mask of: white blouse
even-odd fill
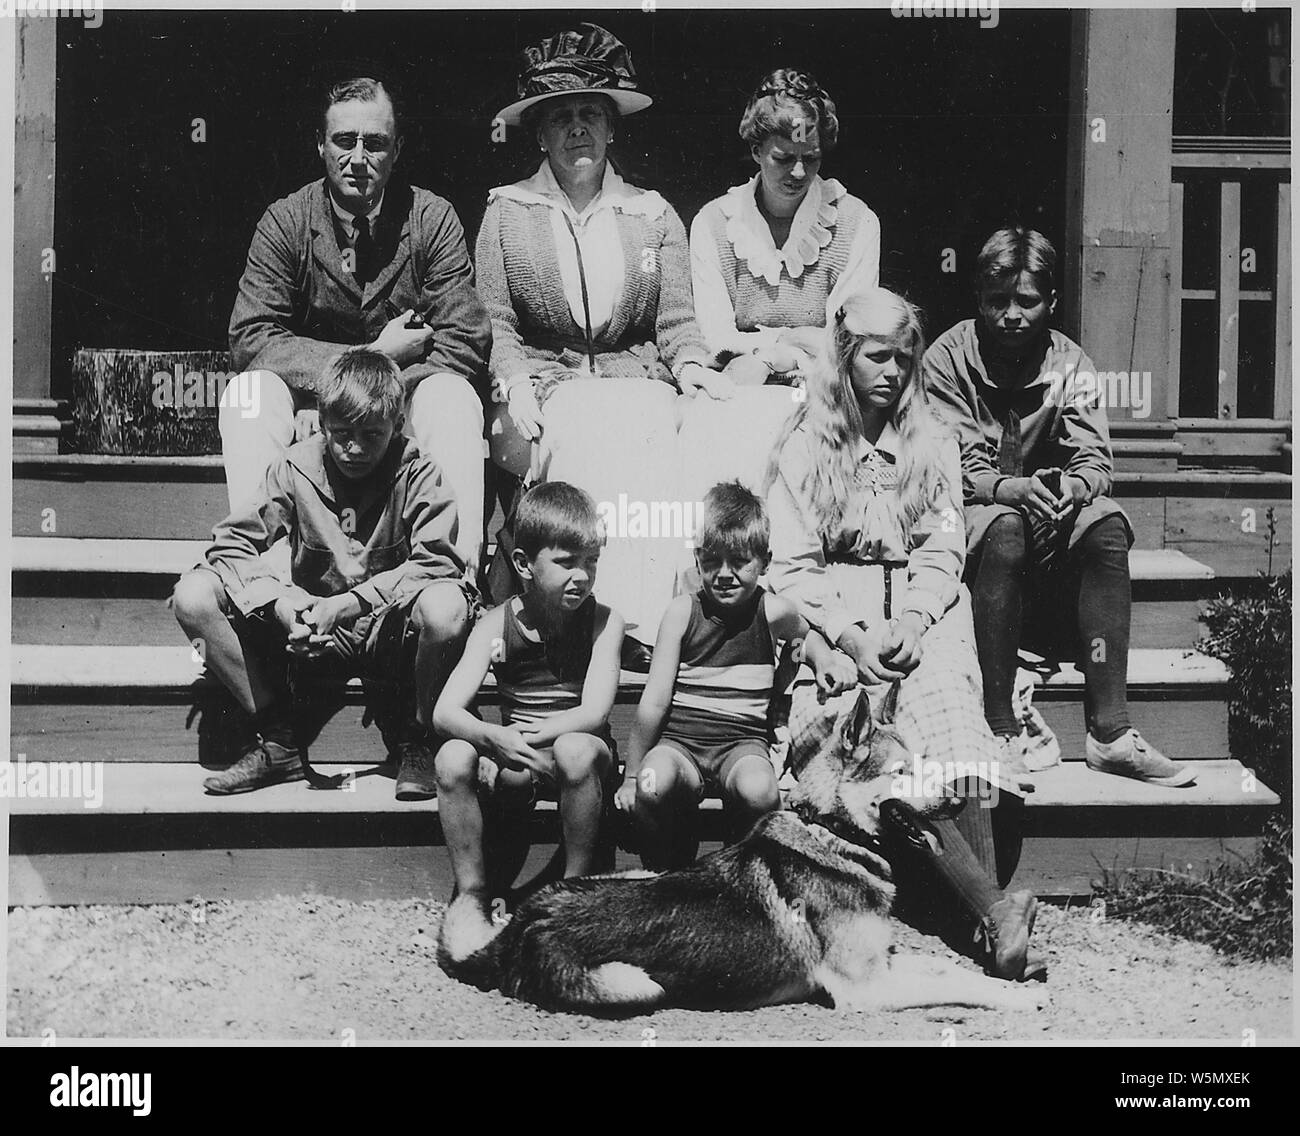
[[[718,202],[728,220],[727,231],[739,258],[744,260],[751,272],[776,286],[783,273],[796,280],[807,266],[815,263],[821,248],[830,242],[831,235],[820,222],[825,209],[848,192],[837,180],[815,177],[792,220],[789,236],[781,249],[777,249],[769,227],[758,208],[756,197],[759,181],[757,173],[751,180],[728,191]],[[690,238],[693,288],[697,322],[708,347],[716,353],[743,354],[775,344],[781,328],[760,327],[756,332],[739,331],[713,234],[702,209],[692,224]],[[880,232],[877,216],[868,210],[849,250],[848,263],[826,302],[827,321],[849,291],[879,284]]]

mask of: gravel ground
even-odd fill
[[[189,906],[45,908],[13,909],[8,917],[8,1036],[119,1037],[339,1040],[492,1039],[627,1043],[931,1041],[1198,1038],[1240,1043],[1246,1029],[1260,1039],[1292,1036],[1291,963],[1232,964],[1203,947],[1127,923],[1094,920],[1087,909],[1040,906],[1034,942],[1051,959],[1050,1008],[1038,1014],[945,1009],[877,1015],[840,1014],[812,1004],[724,1014],[673,1010],[621,1021],[552,1014],[453,982],[436,967],[433,945],[443,905],[422,901],[357,903],[313,897],[209,904],[198,924]],[[949,954],[943,943],[898,923],[896,941],[902,950]]]

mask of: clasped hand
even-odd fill
[[[304,593],[280,598],[275,605],[275,616],[287,633],[287,652],[297,657],[316,658],[327,651],[337,628],[352,624],[361,615],[361,603],[354,593],[349,592],[330,597],[314,597]]]
[[[503,767],[520,771],[525,770],[540,774],[548,774],[550,770],[543,754],[529,744],[529,735],[515,728],[502,726],[490,728],[485,737],[496,761]]]
[[[1076,505],[1087,503],[1088,485],[1080,478],[1069,475],[1061,475],[1061,492],[1059,496],[1053,494],[1043,478],[1062,471],[1058,469],[1041,469],[1029,477],[1009,478],[999,483],[996,496],[1000,503],[1023,509],[1036,518],[1051,524],[1057,524],[1066,519]]]
[[[855,626],[842,635],[840,643],[856,662],[861,681],[868,684],[899,681],[916,669],[922,658],[923,620],[918,613],[909,612],[887,625],[869,629]]]

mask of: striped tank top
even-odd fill
[[[574,612],[562,637],[548,641],[536,641],[526,635],[518,620],[523,598],[515,596],[505,604],[503,642],[492,664],[502,701],[503,724],[527,728],[557,713],[573,709],[580,705],[583,687],[591,657],[596,601],[593,594]]]
[[[693,594],[691,614],[683,640],[673,700],[663,736],[690,743],[711,745],[751,739],[768,740],[768,710],[775,678],[776,654],[764,607],[765,592],[760,588],[748,604],[725,615],[700,591]]]

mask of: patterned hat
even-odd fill
[[[638,90],[629,50],[611,33],[595,24],[583,23],[576,29],[563,31],[527,48],[522,54],[518,87],[519,99],[499,111],[497,117],[508,125],[520,125],[522,112],[545,99],[567,95],[595,92],[611,97],[622,116],[646,109],[652,99]]]

